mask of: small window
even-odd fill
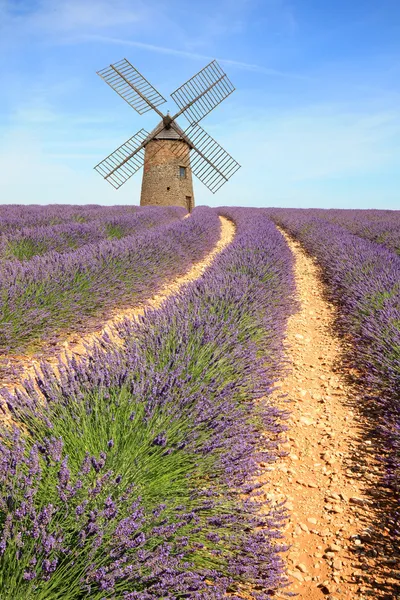
[[[180,178],[186,178],[186,167],[180,166],[179,169],[179,174]]]

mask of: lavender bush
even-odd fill
[[[177,297],[169,299],[161,309],[147,312],[138,324],[127,321],[120,326],[121,345],[115,346],[106,338],[83,363],[60,364],[59,380],[45,364],[36,379],[40,394],[29,381],[24,392],[3,395],[14,417],[23,424],[26,438],[5,441],[2,452],[6,466],[1,472],[0,509],[3,515],[3,543],[1,551],[2,590],[12,589],[15,600],[26,598],[35,590],[35,598],[215,598],[248,596],[266,600],[285,584],[279,552],[279,528],[285,515],[279,507],[259,514],[255,481],[259,461],[274,462],[285,415],[269,403],[268,395],[282,368],[282,336],[287,316],[293,308],[292,257],[283,238],[263,212],[255,209],[221,209],[220,213],[236,221],[236,238],[201,279],[187,286]],[[20,537],[21,501],[15,497],[9,465],[17,465],[23,473],[21,489],[27,490],[30,464],[40,462],[40,473],[33,482],[26,527]],[[43,522],[37,515],[50,503],[52,514],[36,538],[30,523]],[[49,555],[46,540],[50,533],[57,541]]]
[[[121,238],[128,235],[137,234],[152,227],[170,223],[184,216],[184,211],[177,207],[160,208],[156,207],[142,207],[133,213],[129,212],[121,215],[115,215],[107,212],[98,218],[87,223],[72,222],[65,224],[30,227],[26,227],[6,233],[0,234],[0,260],[14,259],[27,260],[37,255],[41,255],[52,250],[59,252],[70,251],[88,244],[97,243],[104,239]]]
[[[388,210],[331,210],[326,212],[324,218],[345,228],[351,232],[362,237],[383,245],[400,256],[400,211]]]
[[[139,235],[129,235],[119,240],[109,240],[87,245],[72,252],[65,253],[49,252],[43,256],[37,256],[26,262],[8,261],[0,265],[0,351],[5,352],[22,348],[61,329],[78,327],[87,316],[125,304],[132,305],[149,297],[167,280],[184,273],[195,261],[201,259],[217,242],[221,226],[217,216],[211,209],[198,208],[189,219],[162,225]],[[159,209],[162,221],[164,212],[169,215],[170,209]],[[184,209],[174,209],[180,214],[184,214]]]
[[[185,534],[189,524],[197,520],[196,515],[178,511],[173,521],[164,514],[166,506],[160,505],[153,510],[146,512],[135,489],[122,484],[122,478],[106,468],[108,454],[102,451],[98,457],[86,455],[76,474],[71,472],[61,439],[45,439],[43,444],[31,444],[30,448],[15,430],[13,436],[5,434],[5,443],[0,444],[0,512],[2,516],[2,532],[0,542],[0,583],[1,597],[5,600],[56,599],[63,600],[82,598],[100,599],[117,597],[126,599],[163,597],[172,578],[180,576],[181,580],[197,586],[196,578],[181,572],[180,558],[183,553],[194,549],[186,542]]]
[[[0,205],[0,233],[6,233],[15,232],[24,227],[35,227],[74,223],[87,223],[99,220],[101,221],[132,214],[142,210],[139,206],[111,206],[89,205],[78,206],[76,205],[56,205]]]
[[[306,215],[310,218],[314,217],[325,220],[330,223],[339,225],[354,234],[382,245],[400,256],[400,211],[388,210],[368,210],[348,209],[344,210],[338,209],[306,209],[299,211],[304,215]]]

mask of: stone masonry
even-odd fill
[[[173,206],[183,206],[190,212],[194,206],[194,200],[192,174],[190,167],[189,156],[190,149],[187,143],[178,139],[153,139],[146,144],[145,151],[144,166],[140,205]],[[178,158],[176,154],[176,145],[180,145],[178,152],[183,158]],[[175,152],[171,149],[175,147]]]

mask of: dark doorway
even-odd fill
[[[186,201],[187,209],[189,213],[192,211],[192,197],[190,196],[186,196]]]

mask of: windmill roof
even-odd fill
[[[162,122],[162,120],[159,125],[155,128],[154,128],[145,141],[149,141],[152,139],[178,140],[183,139],[180,134],[184,134],[184,132],[176,122],[174,122],[174,126],[179,130],[177,131],[172,127],[168,128],[164,128],[153,138],[154,133]]]

